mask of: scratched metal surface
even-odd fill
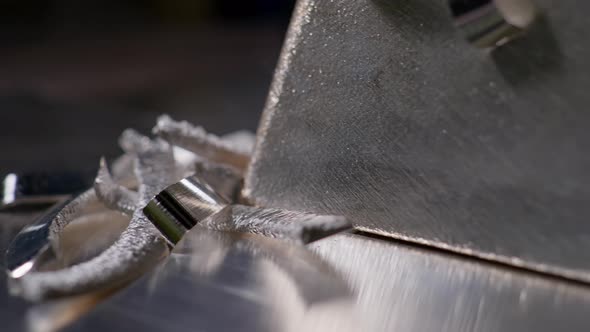
[[[372,0],[299,0],[259,129],[259,142],[246,180],[245,195],[257,204],[349,216],[360,229],[583,281],[590,282],[590,126],[590,94],[586,91],[590,83],[589,2],[573,0],[538,0],[542,16],[524,37],[488,53],[470,45],[454,27],[445,1],[419,0],[384,1]]]
[[[96,307],[94,311],[68,327],[65,331],[378,331],[550,331],[558,330],[587,331],[590,326],[590,288],[428,250],[416,249],[379,240],[347,235],[321,240],[310,247],[316,254],[275,240],[256,236],[244,237],[227,233],[203,232],[196,228],[187,234],[173,254],[160,268]]]

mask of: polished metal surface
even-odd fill
[[[588,38],[590,2],[571,0],[535,0],[540,16],[523,36],[488,53],[472,46],[455,26],[446,1],[341,0],[337,1],[299,0],[258,132],[258,140],[243,192],[253,204],[320,213],[339,214],[349,217],[358,229],[577,280],[590,282],[590,127],[590,113],[585,111],[590,103],[590,47]]]
[[[67,325],[89,311],[101,300],[112,293],[113,289],[106,291],[91,293],[75,297],[68,297],[35,305],[9,293],[11,281],[9,273],[0,273],[0,300],[0,321],[2,321],[2,331],[55,331]],[[59,240],[52,243],[60,249],[46,256],[52,259],[45,261],[43,268],[61,268],[87,259],[95,255],[115,240],[125,227],[126,221],[119,216],[102,212],[89,214],[73,222],[64,231]],[[19,209],[18,211],[4,212],[0,213],[0,252],[6,252],[8,246],[20,230],[28,228],[37,219],[43,219],[46,212],[31,209],[27,210]],[[8,270],[5,260],[0,260],[0,267]]]
[[[79,295],[120,287],[137,278],[160,262],[169,252],[168,245],[156,228],[146,218],[142,211],[146,204],[159,192],[179,179],[184,171],[184,165],[177,165],[172,147],[162,140],[149,138],[139,134],[131,129],[127,129],[123,134],[120,140],[121,147],[133,161],[133,169],[123,168],[125,174],[114,174],[113,179],[105,169],[106,165],[102,163],[96,186],[79,195],[65,206],[49,221],[47,241],[54,252],[58,252],[63,233],[76,221],[90,216],[93,209],[97,209],[104,214],[109,215],[112,220],[122,219],[126,221],[116,234],[114,241],[106,241],[106,246],[91,246],[96,255],[54,268],[29,272],[30,268],[25,269],[25,273],[18,273],[9,280],[11,293],[34,302],[55,298]],[[137,193],[113,181],[121,177],[134,176],[137,187]],[[87,233],[79,234],[79,239],[93,244],[95,238],[103,238],[98,234]],[[126,196],[125,204],[119,206],[112,198]],[[19,257],[19,251],[27,246],[21,246],[10,253]],[[65,253],[76,252],[76,248],[71,248]],[[29,229],[25,229],[23,235],[26,239]],[[106,222],[103,229],[110,228]]]
[[[170,243],[175,244],[181,239],[184,234],[198,223],[220,211],[228,202],[221,197],[206,183],[197,176],[193,175],[167,187],[148,202],[143,211],[146,216],[166,238]]]
[[[64,331],[124,331],[128,330],[159,331],[450,331],[587,331],[590,326],[590,288],[425,249],[419,249],[354,235],[339,235],[313,243],[308,248],[251,234],[221,233],[209,231],[197,226],[186,234],[168,259],[157,269],[129,287],[100,304],[89,314],[68,327]]]
[[[186,232],[198,224],[212,230],[258,234],[273,238],[277,238],[302,244],[306,244],[351,229],[352,225],[347,219],[341,216],[323,215],[278,209],[247,206],[236,204],[231,204],[223,199],[211,186],[197,175],[192,175],[168,187],[156,195],[146,206],[143,211],[146,216],[168,241],[172,245],[177,244]]]
[[[66,206],[70,203],[72,199],[67,199],[62,202],[54,206],[36,221],[30,225],[25,227],[12,241],[6,252],[6,270],[11,278],[19,278],[37,267],[44,259],[50,259],[55,257],[51,251],[50,228],[56,215]]]
[[[88,190],[77,196],[64,199],[46,210],[36,220],[32,220],[12,239],[5,252],[5,264],[6,272],[11,279],[18,279],[33,271],[41,269],[54,268],[60,264],[79,262],[79,256],[89,257],[100,251],[101,245],[91,248],[95,244],[97,235],[110,230],[119,228],[121,224],[126,225],[128,220],[118,214],[105,212],[104,206],[97,201],[93,190]],[[100,229],[96,229],[96,224],[100,224]],[[6,213],[7,217],[13,214]],[[65,231],[66,226],[71,226]]]
[[[115,211],[109,210],[97,201],[93,191],[87,191],[79,196],[65,201],[50,208],[36,220],[32,219],[13,237],[5,239],[7,247],[5,258],[2,265],[8,278],[7,288],[14,297],[18,295],[36,301],[41,300],[28,294],[44,291],[41,286],[43,282],[33,282],[32,279],[41,279],[44,274],[48,276],[61,270],[68,270],[63,273],[72,277],[75,273],[67,269],[85,262],[94,258],[113,244],[129,224],[129,217]],[[4,213],[5,219],[13,217],[14,213]],[[100,269],[104,276],[106,270]],[[41,298],[56,296],[52,294]],[[108,284],[105,288],[112,289]],[[62,276],[61,281],[66,280]]]

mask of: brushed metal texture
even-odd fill
[[[468,43],[454,25],[446,2],[429,0],[395,1],[376,0],[298,1],[259,129],[258,140],[242,193],[255,204],[317,213],[346,215],[359,229],[586,282],[590,280],[590,114],[587,110],[590,100],[590,48],[588,36],[590,2],[567,0],[535,0],[541,15],[524,36],[487,53]]]
[[[186,234],[165,263],[158,269],[96,307],[92,312],[69,327],[64,331],[118,331],[131,330],[154,331],[450,331],[587,331],[590,324],[590,288],[478,261],[424,249],[418,249],[359,236],[339,235],[315,242],[309,251],[303,247],[260,236],[207,231],[198,225]]]

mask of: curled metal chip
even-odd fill
[[[170,245],[175,245],[185,233],[199,223],[204,227],[219,231],[258,234],[305,244],[350,228],[351,224],[343,217],[321,215],[231,204],[238,202],[243,176],[253,145],[253,135],[241,132],[219,138],[206,133],[203,129],[184,122],[175,122],[167,117],[161,117],[155,132],[162,137],[151,139],[129,129],[122,134],[119,143],[126,153],[113,164],[113,176],[109,170],[105,160],[101,159],[98,173],[93,188],[58,205],[36,223],[26,228],[17,236],[8,252],[7,263],[11,292],[33,301],[59,296],[69,296],[121,287],[154,266],[169,253]],[[97,244],[92,248],[84,247],[91,255],[79,255],[61,252],[70,247],[83,247],[84,240],[63,239],[65,228],[76,220],[82,220],[81,224],[69,230],[78,237],[90,237],[96,221],[116,219],[117,225],[103,225],[109,241],[92,239],[86,242]],[[130,222],[119,223],[124,216],[130,216]],[[117,218],[112,218],[115,211]]]
[[[191,176],[180,181],[168,187],[155,196],[146,206],[142,211],[160,231],[172,244],[176,244],[180,240],[184,234],[198,223],[221,210],[227,203],[225,200],[215,193],[213,189],[195,176]]]
[[[309,243],[320,239],[352,228],[351,223],[344,217],[340,216],[322,215],[271,208],[264,208],[239,205],[231,205],[216,193],[207,183],[195,176],[186,178],[175,184],[168,187],[153,198],[144,209],[144,213],[173,246],[180,241],[184,234],[198,224],[210,229],[220,231],[252,233],[274,238],[284,239],[303,244]]]
[[[163,115],[159,117],[157,124],[153,129],[153,133],[164,139],[171,144],[178,146],[195,153],[200,156],[210,161],[233,166],[240,170],[244,170],[248,165],[253,144],[250,144],[251,140],[250,136],[246,134],[235,135],[229,136],[225,139],[216,136],[208,133],[201,127],[196,127],[185,121],[179,122],[175,121],[167,115]]]
[[[54,271],[35,271],[32,266],[26,271],[15,276],[13,272],[10,284],[12,293],[34,301],[57,296],[79,294],[107,288],[118,287],[134,279],[153,266],[168,253],[168,246],[159,233],[145,217],[141,209],[153,196],[167,185],[175,181],[176,170],[171,146],[163,141],[151,140],[133,132],[126,132],[122,145],[126,152],[135,156],[134,167],[138,185],[138,199],[129,225],[109,248],[90,260]],[[94,190],[90,190],[69,203],[52,218],[47,218],[49,230],[46,243],[49,243],[51,236],[58,237],[65,226],[76,216],[80,215],[88,204],[97,199]]]

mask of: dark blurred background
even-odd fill
[[[112,158],[120,154],[116,139],[125,128],[132,127],[149,134],[158,114],[169,113],[173,118],[188,120],[218,134],[240,129],[256,129],[293,6],[294,0],[135,0],[62,0],[44,1],[2,0],[0,5],[0,173],[20,171],[86,170],[95,168],[101,155]]]

